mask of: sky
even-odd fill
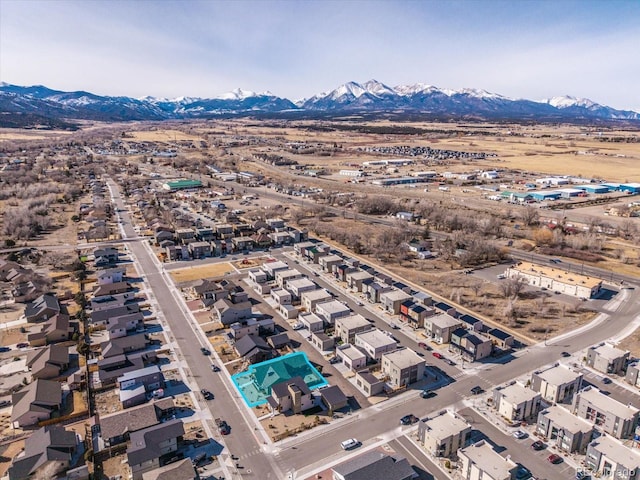
[[[268,91],[293,101],[336,88],[347,81],[377,80],[389,86],[423,83],[449,89],[478,88],[510,97],[537,100],[563,95],[581,96],[614,108],[640,110],[640,0],[571,1],[567,0],[370,1],[366,0],[246,1],[95,0],[85,1],[0,0],[0,81],[18,85],[43,85],[64,91],[83,90],[102,95],[174,97],[214,97],[237,88],[259,92]]]

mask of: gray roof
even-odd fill
[[[49,309],[60,313],[60,306],[59,302],[57,298],[54,294],[47,293],[47,294],[42,295],[26,305],[25,310],[25,317],[32,317],[38,315]]]
[[[105,322],[109,318],[121,316],[137,312],[139,311],[139,304],[135,303],[131,303],[133,304],[124,305],[97,311],[91,312],[91,323],[101,322]]]
[[[336,385],[333,385],[320,389],[319,392],[323,400],[329,405],[338,405],[349,401],[340,388]]]
[[[400,456],[393,457],[381,452],[374,450],[358,456],[337,466],[333,467],[333,471],[341,475],[346,480],[407,480],[412,478],[416,473],[405,458]]]
[[[124,354],[127,348],[138,347],[141,349],[146,347],[146,339],[144,334],[137,334],[116,338],[109,341],[101,343],[101,349],[103,358],[107,358],[111,356]]]
[[[147,472],[143,473],[142,480],[192,480],[197,478],[192,461],[188,458],[183,459],[183,460],[160,467]]]
[[[25,440],[24,455],[14,461],[8,472],[10,480],[15,480],[28,478],[32,474],[47,461],[62,461],[69,460],[69,454],[77,446],[77,439],[76,434],[72,431],[66,431],[62,426],[47,426],[39,429],[34,432]]]
[[[289,379],[273,384],[271,388],[272,390],[272,395],[275,395],[275,397],[281,398],[289,395],[288,387],[291,386],[297,387],[301,391],[303,395],[310,395],[310,390],[304,381],[301,376],[296,376]]]
[[[140,406],[131,408],[100,418],[101,437],[105,440],[150,427],[159,423],[157,417],[156,410],[153,404],[145,404]]]
[[[59,382],[41,379],[37,379],[22,390],[12,395],[13,409],[11,415],[11,419],[13,422],[29,411],[48,412],[52,411],[51,405],[60,405],[62,397],[61,385]]]
[[[167,440],[179,437],[185,434],[182,420],[175,419],[167,422],[156,425],[131,433],[130,437],[131,443],[127,450],[128,461],[130,466],[140,464],[160,457],[164,453],[159,445]]]
[[[255,348],[258,348],[264,350],[271,350],[271,347],[267,344],[265,340],[258,336],[252,335],[246,335],[238,340],[235,344],[235,348],[237,352],[240,356],[246,356],[249,352]]]

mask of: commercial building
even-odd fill
[[[167,182],[162,185],[164,189],[172,192],[180,190],[200,188],[203,186],[201,181],[198,180],[182,179],[177,181]]]
[[[594,472],[596,477],[613,478],[617,480],[636,480],[640,478],[640,455],[636,449],[628,448],[619,441],[607,435],[602,435],[590,443],[587,448],[585,464],[588,469]]]
[[[575,297],[589,299],[595,296],[599,293],[602,286],[602,280],[573,272],[569,272],[555,268],[542,266],[527,262],[519,262],[518,264],[507,269],[505,273],[508,278],[523,278],[529,285],[550,290]]]

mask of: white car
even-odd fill
[[[304,328],[304,325],[300,323],[297,323],[292,326],[293,330],[300,330]]]
[[[527,437],[528,436],[527,433],[521,430],[515,430],[512,435],[516,438],[519,439],[523,439]]]
[[[358,440],[354,438],[351,438],[342,442],[341,443],[341,448],[344,450],[348,450],[357,447],[359,444]]]

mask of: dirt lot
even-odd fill
[[[11,345],[23,342],[26,342],[27,333],[21,333],[19,328],[13,328],[8,330],[0,330],[0,345]]]
[[[0,458],[2,458],[2,461],[0,461],[0,477],[3,477],[12,464],[11,459],[13,459],[17,454],[21,452],[24,447],[25,442],[23,439],[18,441],[12,442],[0,447]]]
[[[287,432],[291,434],[307,430],[321,424],[329,423],[330,419],[326,414],[326,410],[315,413],[306,415],[304,413],[296,415],[292,414],[288,415],[283,414],[261,420],[260,422],[272,441],[276,441],[287,436]]]
[[[229,262],[223,262],[219,263],[194,267],[189,267],[172,270],[170,273],[175,283],[180,284],[201,279],[219,277],[224,275],[229,272],[235,271]]]

